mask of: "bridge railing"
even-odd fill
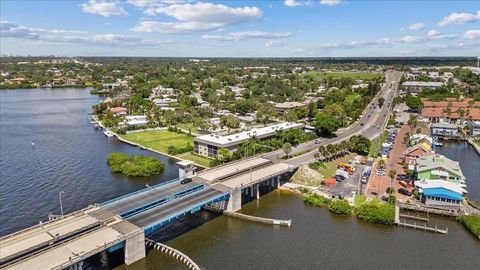
[[[146,192],[149,190],[158,188],[165,185],[173,183],[180,180],[179,178],[174,178],[176,179],[169,180],[150,187],[151,188],[146,187],[148,188],[141,189],[137,191],[120,196],[104,202],[99,204],[101,206],[103,206],[123,199],[131,196],[145,192]]]
[[[189,212],[195,212],[199,210],[204,206],[209,204],[228,199],[229,195],[229,193],[222,193],[212,198],[207,199],[188,208],[171,215],[164,218],[163,219],[144,227],[144,231],[146,235],[149,233],[162,226],[177,218],[186,214]]]
[[[125,219],[129,218],[153,208],[171,201],[177,198],[183,197],[200,190],[204,189],[205,185],[201,184],[197,185],[196,185],[184,190],[176,192],[172,194],[158,199],[159,200],[152,201],[139,207],[130,210],[126,212],[120,214],[121,217]]]

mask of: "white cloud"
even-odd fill
[[[472,23],[478,21],[480,21],[480,9],[476,14],[474,13],[452,13],[449,15],[443,18],[443,20],[438,25],[443,26],[451,24],[459,24]]]
[[[326,5],[331,6],[340,4],[343,1],[339,0],[321,0],[320,3],[322,5]]]
[[[307,0],[284,0],[284,5],[288,6],[289,7],[304,6],[311,5],[311,1]]]
[[[2,33],[2,38],[12,38],[28,40],[35,40],[44,43],[69,44],[76,45],[80,44],[104,46],[127,47],[145,47],[173,43],[173,41],[167,40],[156,40],[144,39],[137,37],[110,33],[104,34],[100,34],[82,31],[76,31],[52,29],[34,28],[24,26],[5,21],[0,21],[0,29]]]
[[[420,30],[424,28],[425,28],[425,24],[420,22],[419,23],[415,23],[408,26],[408,29],[410,30],[417,31],[415,30]]]
[[[265,43],[265,46],[268,47],[282,47],[288,44],[286,43],[288,42],[280,41],[269,41]]]
[[[116,16],[125,16],[129,14],[121,7],[117,1],[109,1],[93,0],[89,0],[88,3],[84,3],[80,5],[83,12],[88,13],[100,15],[105,17]]]
[[[463,37],[466,39],[472,40],[477,39],[479,39],[480,37],[480,30],[469,30],[465,32]]]
[[[432,37],[437,36],[441,34],[440,32],[433,29],[431,30],[427,33],[428,38],[429,37]]]
[[[402,37],[399,39],[403,42],[409,43],[416,42],[424,41],[425,39],[424,37],[418,36],[407,35]]]
[[[381,48],[390,47],[394,45],[390,38],[382,38],[382,39],[370,41],[354,41],[343,43],[325,43],[319,44],[313,47],[307,48],[294,49],[293,52],[296,53],[310,55],[315,55],[325,51],[334,50],[346,50],[368,48]]]
[[[149,9],[149,15],[164,14],[177,20],[174,22],[166,22],[149,20],[138,23],[132,30],[139,32],[183,33],[196,32],[217,30],[223,27],[236,24],[257,20],[262,17],[262,11],[256,7],[247,7],[249,6],[235,8],[226,6],[222,4],[204,3],[199,3],[191,4],[187,4],[166,6]]]
[[[290,32],[272,32],[250,31],[246,31],[244,32],[237,32],[229,33],[226,35],[203,35],[202,38],[207,40],[218,41],[239,41],[247,39],[263,39],[282,38],[289,37],[294,34]]]

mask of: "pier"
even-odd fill
[[[275,219],[259,217],[228,211],[223,211],[224,215],[232,217],[250,221],[266,224],[275,225],[286,226],[290,227],[291,225],[291,219],[287,220]]]
[[[402,203],[397,202],[395,205],[395,224],[399,226],[399,227],[410,228],[420,230],[422,230],[426,232],[430,232],[444,234],[448,234],[448,228],[442,229],[440,227],[439,229],[437,225],[433,226],[435,227],[429,226],[429,218],[427,217],[422,217],[409,215],[400,213]],[[409,223],[408,220],[414,220],[414,223]],[[423,224],[417,224],[417,221],[423,222]]]

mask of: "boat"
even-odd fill
[[[443,146],[443,143],[441,142],[435,142],[435,146]]]
[[[103,132],[108,138],[111,138],[115,136],[114,133],[110,132],[112,131],[106,130]]]

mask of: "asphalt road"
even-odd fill
[[[207,188],[196,192],[191,195],[179,198],[139,214],[126,220],[140,227],[145,227],[164,219],[174,214],[185,210],[201,202],[209,199],[215,196],[222,194],[222,192],[211,188]]]
[[[353,126],[339,130],[335,133],[333,137],[329,138],[320,139],[320,143],[315,143],[315,141],[311,141],[301,144],[294,148],[291,154],[308,151],[308,153],[289,160],[285,162],[295,166],[299,166],[309,162],[315,160],[314,156],[318,151],[318,147],[322,145],[326,145],[334,143],[338,143],[355,135],[361,135],[371,139],[379,136],[387,124],[389,112],[391,111],[393,100],[397,91],[400,79],[401,79],[401,72],[395,71],[387,71],[386,76],[386,82],[369,105],[362,116]],[[285,155],[282,149],[262,155],[262,157],[272,160],[277,160],[283,158]],[[385,99],[384,105],[380,108],[378,106],[378,100],[381,96]]]

